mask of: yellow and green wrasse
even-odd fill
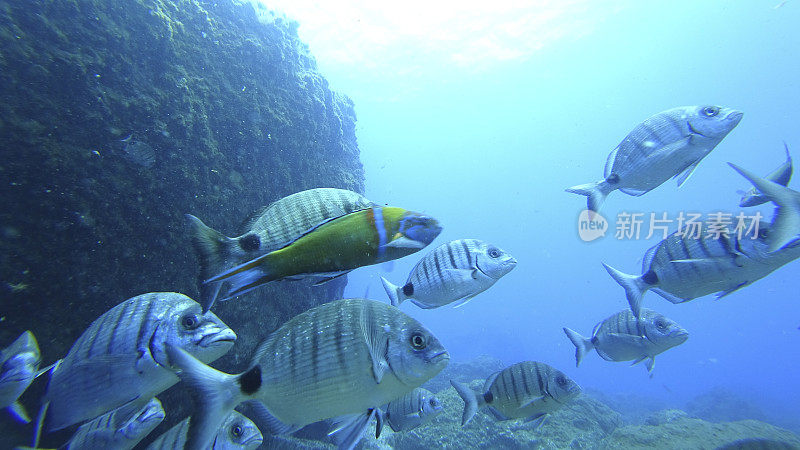
[[[323,283],[359,267],[380,263],[400,258],[416,252],[430,244],[442,230],[437,220],[429,216],[395,207],[374,207],[343,215],[321,223],[284,247],[261,256],[209,279],[206,283],[228,281],[232,284],[227,299],[240,295],[268,282],[283,279],[293,279],[311,276],[323,278]]]

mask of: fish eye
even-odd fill
[[[556,383],[561,387],[565,387],[567,383],[567,381],[566,377],[562,375],[558,375],[555,380],[556,380]]]
[[[181,320],[181,324],[185,329],[189,330],[196,329],[200,322],[199,318],[194,314],[190,314],[185,316]]]
[[[500,257],[501,253],[500,252],[497,248],[490,248],[488,252],[489,256],[492,258],[496,258]]]
[[[423,350],[427,345],[426,339],[424,335],[420,332],[416,332],[411,335],[410,340],[411,346],[416,350]]]
[[[231,432],[234,437],[239,437],[243,434],[243,430],[241,426],[239,425],[235,425],[231,428]]]
[[[656,320],[655,324],[656,326],[659,330],[663,330],[667,327],[666,323],[662,320],[658,319],[660,320]]]
[[[708,117],[712,117],[716,116],[719,112],[720,111],[718,107],[708,106],[709,107],[705,107],[702,111],[704,115]]]
[[[759,230],[758,235],[760,238],[764,239],[768,237],[769,233],[767,229],[762,228],[762,229]]]
[[[429,405],[432,407],[436,407],[438,406],[438,402],[435,398],[431,398],[429,401]]]

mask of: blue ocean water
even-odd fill
[[[401,11],[348,10],[347,23],[315,21],[314,13],[299,6],[285,8],[300,22],[299,36],[307,40],[331,86],[353,97],[358,115],[358,138],[367,179],[367,196],[374,201],[421,210],[440,219],[445,229],[435,244],[465,237],[481,238],[504,248],[520,261],[516,269],[464,307],[422,310],[408,303],[401,307],[436,333],[457,361],[488,353],[510,363],[528,359],[543,361],[560,368],[585,388],[649,396],[678,405],[714,387],[723,387],[777,415],[796,421],[800,414],[799,310],[797,292],[798,262],[791,263],[749,287],[717,301],[712,295],[676,306],[649,292],[643,304],[670,317],[691,332],[688,342],[657,357],[654,378],[649,380],[644,367],[604,361],[592,353],[575,369],[574,348],[560,329],[566,325],[588,336],[594,324],[627,307],[623,291],[600,266],[602,261],[629,273],[640,273],[642,255],[660,239],[618,240],[612,233],[590,244],[577,238],[577,216],[585,206],[585,198],[564,192],[567,187],[601,179],[606,156],[635,125],[651,115],[675,106],[715,103],[744,111],[744,118],[679,190],[672,180],[638,199],[616,192],[610,196],[601,213],[612,223],[622,212],[661,212],[739,213],[737,190],[751,187],[725,163],[730,161],[765,175],[784,160],[782,140],[794,153],[800,144],[797,123],[799,88],[797,84],[800,4],[772,2],[540,2],[529,6],[505,5],[477,8],[487,16],[470,30],[469,15],[453,11],[429,11],[414,2]],[[399,260],[390,274],[372,266],[351,273],[347,295],[383,298],[379,275],[400,284],[418,258]],[[340,49],[330,33],[337,27],[360,23],[362,19],[374,28],[360,33],[352,28],[347,38],[365,38]],[[452,30],[455,42],[397,29],[438,26],[443,36]],[[536,31],[514,38],[513,28],[528,18]],[[366,39],[369,33],[388,41],[383,48]],[[765,205],[756,209],[770,219],[772,206]],[[401,22],[400,18],[420,16],[419,21]],[[475,41],[495,43],[488,50]],[[542,14],[553,21],[534,22]],[[426,13],[444,16],[437,21]]]

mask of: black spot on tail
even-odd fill
[[[642,280],[649,285],[654,285],[658,283],[659,281],[658,277],[654,271],[650,270],[642,276]]]
[[[606,179],[606,183],[613,185],[617,184],[620,180],[619,175],[615,174],[616,173],[611,173]]]
[[[488,404],[492,402],[493,400],[493,394],[490,392],[486,392],[483,397],[484,397],[484,401]]]
[[[260,389],[262,383],[261,368],[257,365],[240,376],[238,380],[242,392],[248,395],[252,395]]]
[[[402,290],[404,295],[408,297],[413,295],[414,293],[414,287],[412,283],[407,283],[407,284],[403,286]]]
[[[255,233],[251,233],[239,238],[238,242],[241,249],[247,252],[257,251],[260,247],[260,238]]]

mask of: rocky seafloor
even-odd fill
[[[484,371],[488,375],[493,369],[503,367],[502,362],[490,357],[482,357],[470,362],[454,363],[424,386],[435,392],[445,410],[429,423],[409,432],[395,433],[385,426],[380,438],[374,439],[374,427],[356,448],[367,449],[558,449],[703,449],[732,448],[800,449],[800,435],[765,421],[770,419],[755,406],[730,392],[715,390],[697,397],[681,409],[665,409],[641,408],[638,416],[629,416],[624,413],[637,405],[628,405],[619,412],[598,398],[613,399],[598,393],[585,393],[549,417],[540,428],[523,421],[498,422],[488,412],[480,411],[464,428],[460,427],[464,403],[446,380],[452,378],[462,381]],[[265,439],[265,447],[280,449],[335,449],[334,445],[319,440],[325,431],[317,426],[291,437],[274,437]],[[738,417],[742,410],[762,419],[725,420]],[[469,382],[471,388],[480,389],[484,383],[482,376]]]

